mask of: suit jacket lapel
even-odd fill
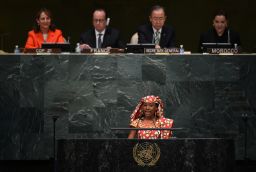
[[[53,42],[54,40],[53,41],[54,37],[54,32],[50,30],[48,31],[47,42]]]
[[[42,32],[39,32],[35,34],[36,36],[37,46],[40,47],[41,47],[41,45],[44,41]]]
[[[163,25],[161,33],[160,43],[159,43],[162,48],[163,48],[162,45],[165,45],[166,37],[167,35],[165,27]]]
[[[149,25],[149,30],[148,28],[149,33],[148,31],[148,36],[146,36],[150,39],[148,41],[152,43],[154,43],[153,38],[154,31],[153,30],[152,25]]]
[[[103,46],[104,48],[108,46],[107,45],[109,44],[109,42],[111,35],[110,31],[107,27],[103,38],[102,48]]]
[[[92,29],[92,31],[90,41],[92,45],[91,46],[96,48],[96,36],[95,29]]]

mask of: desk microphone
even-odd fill
[[[107,25],[108,26],[110,22],[110,18],[107,18],[106,26]]]
[[[228,28],[228,43],[230,43],[230,30]]]
[[[67,39],[67,43],[70,43],[70,36],[68,36]]]

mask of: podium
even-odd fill
[[[58,140],[57,160],[58,164],[58,171],[65,172],[81,172],[90,171],[97,172],[95,171],[110,172],[141,172],[145,171],[170,172],[192,172],[190,171],[199,172],[232,172],[235,164],[234,143],[232,139],[208,138],[187,138],[183,139],[174,138],[169,140],[123,139],[66,139]]]

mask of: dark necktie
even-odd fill
[[[98,35],[98,48],[102,48],[102,42],[101,38],[102,34],[100,32]]]

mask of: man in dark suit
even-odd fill
[[[119,31],[113,28],[107,27],[107,18],[106,11],[103,9],[95,9],[93,13],[93,17],[92,21],[94,28],[88,30],[87,32],[83,33],[80,37],[80,49],[97,48],[124,48],[123,44],[120,40],[120,36]]]
[[[138,28],[138,42],[141,43],[154,43],[156,48],[166,48],[175,47],[175,33],[173,28],[171,27],[166,26],[165,23],[166,18],[165,11],[163,7],[158,5],[152,7],[150,16],[149,17],[151,24],[147,25],[143,25]]]

